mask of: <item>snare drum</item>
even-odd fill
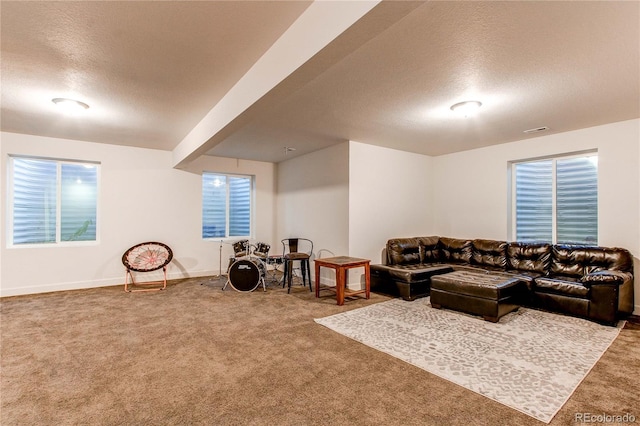
[[[267,269],[262,261],[254,258],[245,257],[236,260],[230,267],[228,277],[228,282],[236,291],[243,292],[250,292],[256,289],[261,282],[265,291],[266,291],[264,280],[264,277]]]

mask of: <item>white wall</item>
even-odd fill
[[[327,257],[334,255],[347,255],[371,259],[373,263],[380,263],[381,253],[387,239],[393,236],[406,236],[425,235],[431,225],[431,184],[430,157],[354,142],[348,142],[280,163],[278,169],[278,232],[282,237],[305,236],[314,241],[316,255]],[[356,288],[362,284],[362,269],[350,270],[348,281],[350,287]],[[330,270],[323,269],[321,273],[321,283],[330,285],[335,282],[335,274]]]
[[[272,239],[274,207],[274,165],[266,163],[205,158],[192,165],[198,173],[173,169],[171,152],[6,133],[1,133],[0,174],[3,179],[0,189],[3,217],[7,218],[7,186],[5,182],[9,154],[96,161],[101,163],[101,175],[99,205],[99,242],[95,244],[69,247],[7,247],[7,235],[3,232],[0,250],[0,295],[4,296],[120,284],[124,282],[124,269],[120,258],[127,248],[137,243],[150,240],[165,242],[174,251],[174,259],[168,270],[170,278],[218,274],[218,243],[214,241],[203,241],[201,237],[201,177],[199,173],[203,170],[252,174],[256,175],[256,210],[267,212],[257,222],[255,234]],[[223,258],[223,268],[227,265],[228,251]]]
[[[277,234],[279,239],[291,237],[301,237],[311,239],[314,243],[314,255],[322,257],[327,257],[348,254],[349,180],[349,146],[347,142],[279,163],[277,173]]]
[[[291,159],[278,164],[277,179],[278,206],[277,229],[278,238],[299,237],[311,239],[314,244],[314,258],[349,254],[349,144],[345,142],[325,149]],[[332,270],[323,269],[321,273],[323,283],[332,283],[335,276]],[[313,263],[311,263],[313,280],[315,276]],[[282,252],[281,245],[278,253]]]
[[[432,157],[351,141],[350,145],[349,186],[349,255],[371,259],[373,263],[381,263],[381,254],[387,240],[392,237],[408,237],[429,235],[433,232],[432,179]]]
[[[508,221],[507,166],[509,161],[594,149],[599,152],[599,244],[607,246],[618,246],[628,248],[635,257],[636,275],[640,269],[640,120],[632,120],[433,158],[355,142],[347,142],[277,164],[203,156],[189,165],[187,170],[172,169],[170,152],[5,133],[0,133],[0,218],[7,220],[6,180],[8,154],[97,161],[101,163],[100,240],[98,244],[78,247],[8,248],[4,221],[0,227],[0,292],[2,296],[120,284],[125,280],[120,256],[130,245],[147,240],[162,240],[174,249],[175,259],[168,270],[171,278],[218,274],[219,242],[201,240],[201,171],[256,175],[256,186],[254,239],[272,244],[272,253],[281,253],[281,238],[296,236],[310,238],[315,242],[315,254],[323,257],[345,254],[372,259],[372,263],[380,263],[380,254],[388,237],[436,235],[464,238],[508,239]],[[225,240],[222,260],[225,269],[231,249]],[[640,289],[636,280],[636,314],[640,313]],[[333,282],[332,271],[323,272],[323,281]],[[360,283],[359,276],[350,275],[350,283]]]
[[[640,256],[640,173],[640,119],[621,122],[541,137],[433,158],[434,180],[434,233],[443,236],[462,238],[484,238],[502,240],[509,240],[508,219],[508,165],[510,161],[596,149],[598,153],[599,181],[598,220],[599,224],[598,243],[604,246],[617,246],[629,249],[636,259],[636,276],[640,271],[637,260]],[[640,280],[636,279],[635,287],[636,313],[640,312]]]

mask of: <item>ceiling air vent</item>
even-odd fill
[[[522,132],[528,134],[541,132],[545,131],[549,129],[547,126],[542,126],[544,127],[541,127],[525,130]]]

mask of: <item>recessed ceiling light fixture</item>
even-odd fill
[[[474,115],[482,105],[482,103],[478,101],[463,101],[465,102],[460,102],[453,105],[450,108],[452,111],[465,117],[468,117]]]
[[[64,113],[71,114],[76,114],[84,111],[88,109],[89,105],[83,102],[71,99],[65,98],[55,98],[51,101],[62,109]]]

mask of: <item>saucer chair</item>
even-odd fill
[[[125,292],[154,291],[166,289],[166,270],[173,257],[173,253],[169,246],[159,242],[145,242],[136,245],[128,249],[122,256],[122,262],[126,268],[125,283],[124,288]],[[164,279],[159,281],[136,283],[132,272],[150,272],[162,269],[164,274]],[[136,289],[129,289],[129,280],[131,280],[131,285],[148,286],[156,286],[152,288]]]

